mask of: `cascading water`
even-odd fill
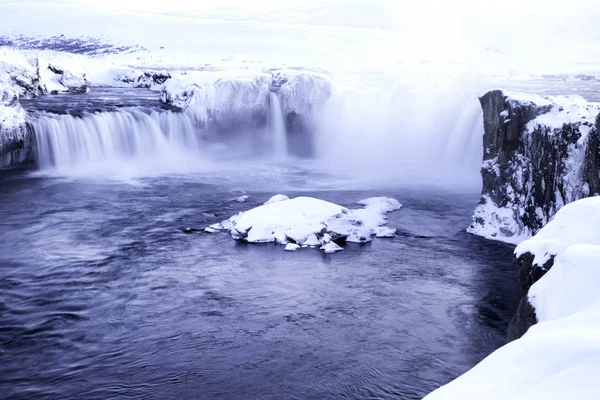
[[[169,164],[182,159],[185,154],[199,152],[201,148],[198,137],[198,131],[189,117],[182,113],[167,111],[158,112],[154,111],[148,112],[142,109],[124,109],[119,111],[95,113],[88,113],[81,116],[45,114],[32,122],[35,137],[37,159],[42,170],[54,169],[65,171],[111,165],[117,167],[125,163],[134,162],[149,163],[155,165],[163,163]]]
[[[272,145],[272,150],[274,158],[283,158],[287,156],[287,142],[285,125],[281,103],[276,92],[270,92],[269,97],[269,134]]]
[[[387,182],[430,183],[473,188],[480,185],[479,171],[481,167],[483,126],[482,113],[477,96],[472,91],[459,89],[439,89],[419,90],[402,88],[364,93],[339,93],[330,100],[319,121],[319,131],[316,136],[318,156],[327,169],[349,174],[357,178]]]

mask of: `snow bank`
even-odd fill
[[[553,219],[532,238],[523,242],[516,247],[514,254],[518,257],[528,252],[534,255],[533,264],[542,267],[551,257],[564,252],[570,245],[580,244],[600,245],[600,197],[591,197],[576,201],[565,206],[557,212]]]
[[[600,220],[600,198],[595,197],[576,201],[566,206],[558,212],[553,220],[532,238],[522,243],[516,249],[517,256],[528,251],[534,253],[536,262],[539,266],[551,256],[555,256],[553,267],[529,289],[528,300],[535,310],[537,324],[531,327],[523,337],[504,346],[493,353],[471,370],[455,380],[430,394],[424,399],[431,400],[449,399],[531,400],[600,399],[600,318],[600,234],[596,231]]]
[[[206,229],[207,233],[226,229],[235,240],[244,240],[250,243],[266,243],[273,242],[284,245],[295,244],[301,246],[320,247],[325,253],[332,253],[343,249],[334,242],[348,241],[361,243],[371,241],[373,236],[382,237],[391,237],[395,235],[395,229],[386,227],[387,221],[384,214],[402,208],[401,204],[395,199],[380,197],[361,200],[358,204],[365,205],[365,209],[351,210],[333,203],[309,197],[299,197],[292,199],[283,199],[283,195],[274,196],[278,201],[270,202],[245,212],[241,212],[218,224],[212,225]],[[297,250],[296,246],[286,246],[286,250]]]
[[[482,167],[483,188],[481,200],[474,213],[473,220],[468,232],[496,240],[517,244],[530,237],[550,221],[563,206],[576,200],[597,194],[600,183],[598,168],[600,158],[599,133],[595,121],[600,112],[600,103],[589,102],[579,96],[548,96],[492,91],[480,98],[484,114],[484,161]]]

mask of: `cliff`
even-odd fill
[[[481,200],[475,211],[469,232],[491,239],[517,243],[533,235],[553,217],[560,208],[573,201],[598,194],[600,187],[599,169],[600,161],[600,138],[597,117],[600,112],[600,103],[591,103],[578,96],[554,96],[542,97],[535,95],[513,94],[496,90],[487,93],[480,98],[484,119],[484,153],[481,173],[483,182]]]

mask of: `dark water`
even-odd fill
[[[397,197],[406,207],[389,215],[390,224],[402,231],[395,239],[378,239],[367,245],[348,244],[345,251],[329,256],[308,248],[291,254],[274,245],[247,245],[233,241],[227,234],[182,233],[182,227],[203,227],[264,201],[278,191],[250,190],[250,203],[242,204],[228,201],[240,194],[232,190],[243,183],[217,183],[197,177],[175,176],[142,180],[131,183],[81,181],[31,176],[25,171],[0,171],[0,397],[15,399],[96,399],[119,398],[170,399],[417,399],[459,375],[504,343],[506,326],[518,299],[510,246],[487,241],[464,233],[478,194],[454,194],[438,190],[413,189],[300,192],[353,207],[353,202],[376,194]]]

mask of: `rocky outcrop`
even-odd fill
[[[18,164],[26,161],[32,156],[31,145],[31,135],[28,134],[28,128],[25,121],[26,114],[19,102],[19,90],[14,87],[11,77],[6,73],[0,71],[0,168],[4,168]]]
[[[566,204],[578,199],[598,194],[600,189],[599,167],[600,163],[600,150],[599,123],[595,120],[600,111],[600,103],[590,103],[578,96],[542,97],[533,95],[511,94],[500,91],[491,91],[480,98],[484,119],[484,153],[481,173],[483,181],[481,200],[475,211],[472,223],[467,231],[489,238],[516,243],[534,234],[549,221],[558,210]]]
[[[332,93],[332,82],[324,75],[312,72],[291,70],[281,70],[273,71],[269,74],[256,71],[242,70],[244,71],[196,71],[177,73],[162,86],[161,97],[164,102],[179,107],[194,118],[199,126],[208,134],[215,133],[221,137],[229,133],[252,129],[266,128],[269,110],[269,92],[276,92],[281,102],[289,154],[306,157],[314,155],[313,136],[316,130],[316,116]]]

